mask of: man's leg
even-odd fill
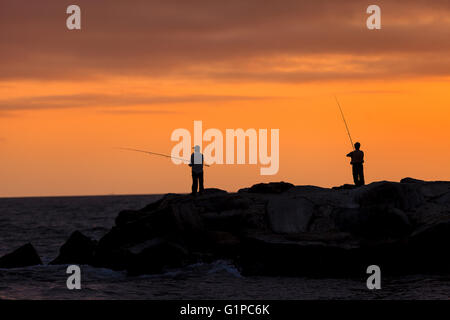
[[[359,182],[361,186],[364,185],[365,185],[364,172],[363,164],[362,163],[359,167]]]
[[[357,165],[355,164],[353,165],[352,166],[352,171],[354,183],[357,187],[358,185],[358,172]]]
[[[203,172],[198,174],[199,184],[199,192],[202,193],[203,193],[204,189],[204,181],[203,176],[204,178],[204,174]]]
[[[197,192],[198,184],[198,180],[197,173],[196,175],[193,171],[192,176],[192,193],[194,196]]]

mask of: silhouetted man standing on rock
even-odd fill
[[[364,177],[363,162],[364,164],[364,152],[360,150],[360,144],[361,143],[357,142],[354,144],[355,150],[347,154],[347,157],[351,157],[351,161],[353,176],[354,182],[356,186],[361,186],[365,184]]]
[[[193,178],[192,187],[192,194],[194,197],[197,193],[197,189],[199,188],[199,194],[203,193],[204,189],[203,176],[203,162],[204,158],[202,153],[200,152],[200,148],[197,144],[194,148],[194,153],[191,154],[191,157],[189,166],[192,167],[192,180]]]

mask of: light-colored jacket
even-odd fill
[[[192,168],[192,173],[202,173],[203,171],[203,163],[204,157],[203,159],[203,154],[199,152],[195,152],[191,154],[191,158],[189,166],[193,167]]]

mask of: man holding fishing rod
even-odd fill
[[[192,195],[196,197],[197,189],[201,195],[204,191],[203,166],[209,167],[210,165],[204,163],[204,159],[203,155],[200,151],[200,146],[197,145],[193,148],[195,152],[191,154],[190,160],[169,155],[165,154],[148,151],[129,148],[116,148],[118,149],[137,152],[174,159],[183,161],[189,165],[192,169],[192,180],[193,178],[192,187]]]
[[[356,186],[362,186],[365,184],[364,175],[363,162],[364,164],[364,152],[360,150],[360,145],[359,141],[354,144],[346,121],[342,109],[335,95],[335,99],[339,108],[351,145],[354,150],[346,155],[351,158],[351,160],[353,179]]]
[[[197,191],[198,188],[199,194],[202,194],[204,190],[203,175],[203,167],[204,159],[203,155],[200,151],[200,146],[196,145],[194,148],[194,153],[191,154],[191,157],[189,165],[192,169],[192,195],[196,197]]]
[[[351,159],[352,170],[354,182],[356,186],[361,186],[365,184],[364,177],[363,162],[364,164],[364,152],[360,150],[360,144],[361,143],[357,142],[353,145],[355,149],[351,152],[347,154],[347,157],[350,157]]]

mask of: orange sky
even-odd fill
[[[450,90],[450,4],[443,2],[410,1],[408,6],[379,1],[382,12],[382,30],[370,31],[365,28],[367,2],[357,0],[340,2],[282,1],[242,1],[216,2],[136,1],[132,7],[125,1],[78,1],[82,11],[82,31],[68,31],[65,27],[65,9],[71,2],[45,1],[35,3],[7,0],[0,4],[0,196],[119,194],[186,192],[190,191],[190,172],[188,167],[175,165],[168,159],[121,151],[113,148],[120,146],[170,153],[175,143],[169,140],[173,130],[183,127],[193,132],[193,120],[202,120],[204,129],[219,128],[224,134],[227,128],[280,129],[280,170],[275,176],[260,176],[259,165],[215,165],[205,171],[206,186],[233,191],[258,182],[283,180],[298,184],[329,186],[351,183],[351,169],[345,154],[350,151],[348,138],[333,96],[337,94],[346,115],[354,140],[360,141],[366,154],[366,178],[368,182],[379,180],[398,180],[407,176],[432,180],[450,180]]]

